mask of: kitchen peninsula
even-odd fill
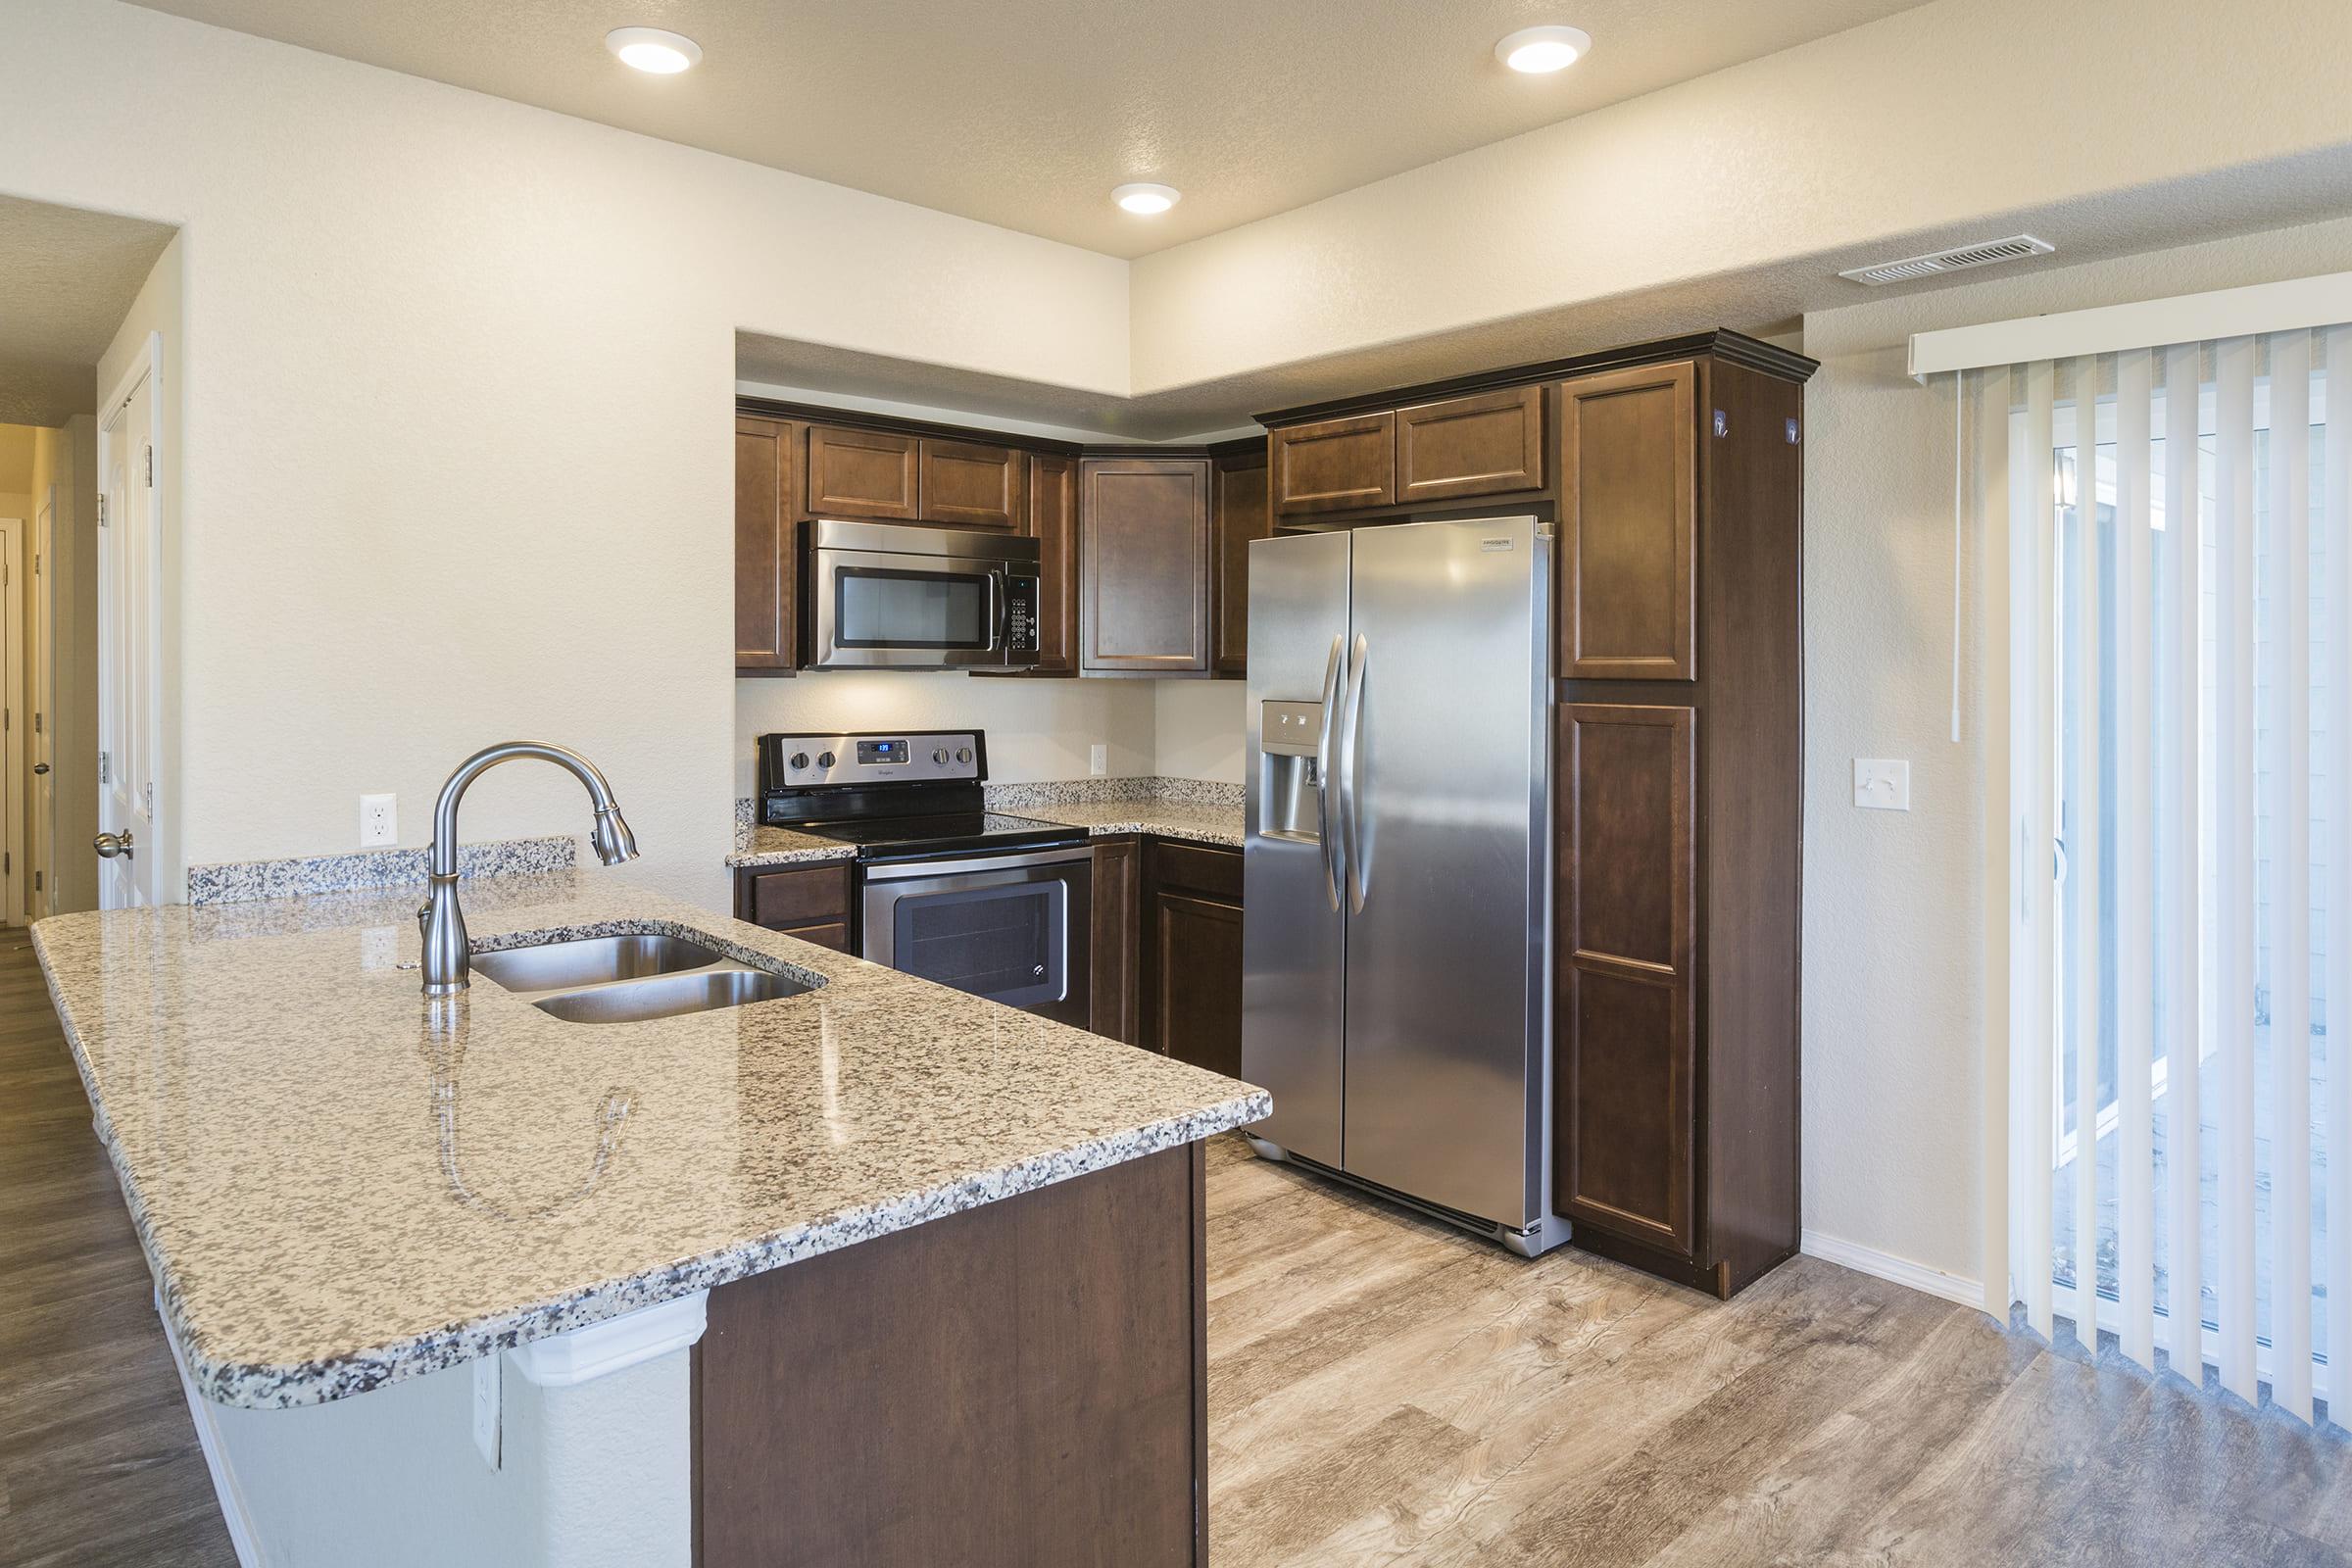
[[[43,920],[34,941],[148,1261],[234,1527],[270,1561],[585,1563],[1205,1560],[1201,1139],[1264,1115],[1268,1099],[1252,1087],[635,889],[612,872],[560,872],[468,882],[464,896],[478,956],[549,942],[626,935],[682,939],[805,991],[774,1000],[622,1025],[576,1024],[481,975],[455,999],[419,995],[414,892],[121,910]]]

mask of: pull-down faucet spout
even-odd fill
[[[613,865],[637,857],[636,843],[602,772],[575,752],[556,745],[517,741],[486,748],[462,762],[442,787],[434,811],[434,836],[429,854],[427,902],[419,911],[422,939],[422,986],[427,996],[447,996],[467,988],[471,948],[459,899],[458,811],[464,793],[476,776],[501,762],[525,758],[551,761],[569,770],[587,790],[595,812],[591,840],[603,864]]]

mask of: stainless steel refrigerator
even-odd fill
[[[1569,1236],[1549,1202],[1550,694],[1549,528],[1529,515],[1372,527],[1254,541],[1250,552],[1243,1073],[1272,1093],[1273,1114],[1249,1131],[1261,1155],[1308,1161],[1535,1255]]]

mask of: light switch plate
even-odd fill
[[[1855,759],[1853,775],[1854,804],[1859,808],[1883,809],[1909,810],[1909,763],[1905,760]]]
[[[1102,744],[1095,744],[1090,747],[1090,773],[1096,776],[1105,775],[1107,771],[1107,747]]]
[[[360,799],[361,810],[361,848],[394,846],[397,842],[397,798],[394,793],[363,795]]]

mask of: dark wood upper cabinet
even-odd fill
[[[792,670],[796,652],[796,570],[793,505],[799,491],[802,427],[794,422],[738,416],[735,429],[735,574],[736,666],[739,671],[773,674]]]
[[[1690,708],[1570,704],[1558,708],[1555,779],[1559,794],[1557,1028],[1555,1196],[1557,1208],[1580,1228],[1594,1227],[1687,1261],[1695,1259],[1693,1200],[1698,1133],[1693,1104],[1697,1070],[1692,1013],[1695,714]]]
[[[1110,457],[1086,459],[1081,462],[1083,622],[1083,668],[1088,672],[1183,674],[1208,671],[1209,460],[1205,458]]]
[[[1396,500],[1396,416],[1391,411],[1277,429],[1271,432],[1270,455],[1274,514],[1284,515],[1348,511],[1386,506]]]
[[[1023,527],[1027,455],[1003,446],[924,438],[919,443],[919,515],[922,520],[955,527],[1014,530]]]
[[[1212,672],[1221,675],[1243,675],[1247,669],[1249,544],[1272,533],[1267,462],[1261,445],[1255,454],[1214,459],[1212,500]]]
[[[1540,490],[1545,483],[1544,417],[1544,387],[1530,385],[1404,408],[1396,414],[1396,503],[1409,504]]]
[[[1040,674],[1075,674],[1079,618],[1078,464],[1074,459],[1031,453],[1027,457],[1026,501],[1028,533],[1040,542],[1039,660],[1035,669]]]
[[[1697,468],[1697,366],[1684,361],[1605,372],[1567,382],[1562,386],[1559,658],[1561,675],[1576,679],[1696,680]]]
[[[816,516],[912,521],[921,516],[917,437],[858,428],[811,425],[808,434],[808,507]]]

